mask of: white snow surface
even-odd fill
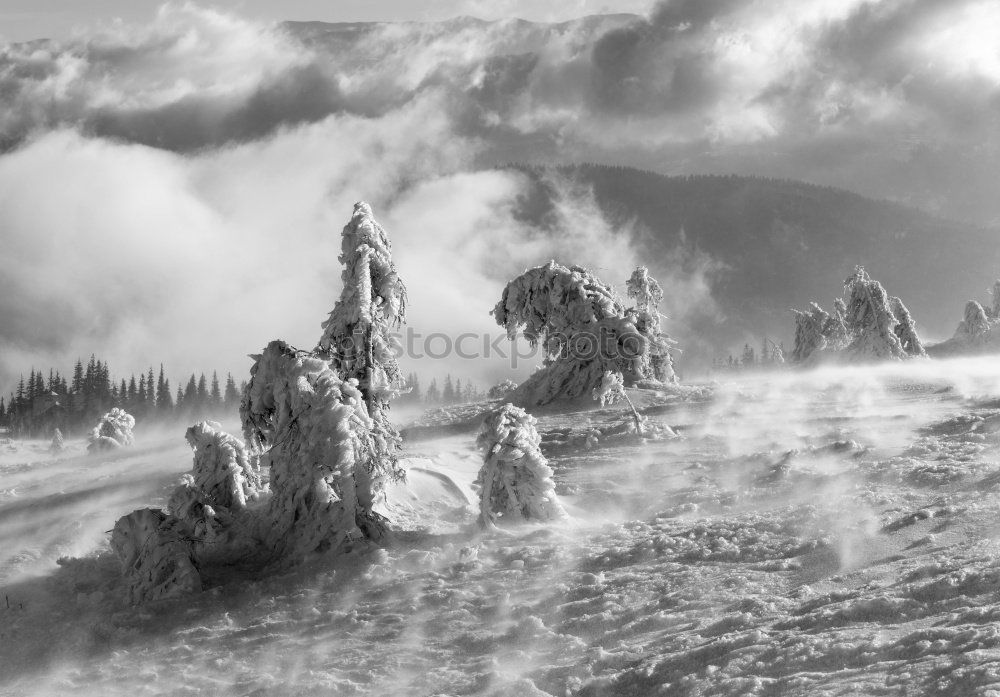
[[[628,395],[648,420],[673,427],[677,438],[588,440],[584,435],[622,421],[621,407],[539,411],[536,425],[566,520],[479,532],[475,407],[426,414],[403,448],[408,481],[389,485],[376,510],[393,522],[389,540],[262,576],[234,571],[193,596],[129,607],[107,533],[116,518],[136,508],[162,508],[192,455],[182,433],[146,434],[134,448],[88,455],[83,441],[66,438],[66,451],[54,457],[47,441],[20,442],[0,454],[0,695],[981,695],[1000,691],[1000,363],[988,357],[733,375],[731,381],[688,392],[631,390]]]

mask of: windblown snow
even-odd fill
[[[557,695],[991,694],[1000,688],[1000,549],[1000,372],[994,359],[969,358],[734,376],[731,381],[676,390],[628,390],[645,423],[670,427],[676,436],[644,439],[615,427],[632,419],[624,406],[542,411],[533,425],[565,519],[480,530],[476,479],[484,460],[475,438],[483,415],[498,403],[439,410],[403,430],[407,482],[390,482],[375,510],[392,522],[388,541],[268,575],[234,573],[211,579],[203,593],[130,607],[117,561],[108,549],[108,521],[133,508],[164,508],[193,455],[181,436],[138,433],[134,447],[87,455],[82,441],[67,439],[65,452],[52,455],[47,441],[13,443],[0,457],[0,694]],[[234,448],[200,469],[225,475],[203,483],[234,504],[253,487],[235,487],[240,477],[252,478]],[[192,434],[197,458],[209,440],[225,441],[213,426]]]

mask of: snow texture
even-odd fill
[[[95,452],[106,450],[112,450],[133,445],[134,441],[133,430],[135,423],[135,419],[121,408],[114,408],[106,414],[92,431],[89,437],[88,451]]]
[[[551,261],[545,265],[530,269],[508,283],[491,314],[512,340],[520,331],[532,345],[542,344],[545,354],[543,367],[522,384],[513,395],[513,401],[524,406],[544,405],[554,401],[588,397],[608,370],[621,374],[628,385],[659,380],[658,375],[672,380],[674,376],[666,347],[673,343],[657,331],[658,325],[649,310],[641,311],[622,305],[612,288],[580,266],[566,267]],[[655,288],[647,281],[638,280],[633,285],[648,307],[656,296]]]
[[[552,477],[553,473],[540,449],[541,440],[535,428],[536,420],[522,409],[508,403],[486,417],[477,438],[477,444],[483,452],[483,463],[475,483],[480,487],[480,525],[492,528],[497,522],[550,521],[565,517],[565,513],[557,498]]]

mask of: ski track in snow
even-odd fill
[[[0,458],[0,695],[71,694],[134,695],[635,695],[1000,694],[1000,457],[1000,367],[985,359],[738,377],[712,387],[713,397],[686,401],[674,394],[639,394],[650,419],[676,427],[679,438],[642,443],[629,436],[611,437],[587,450],[584,433],[631,418],[620,408],[541,413],[538,427],[568,522],[480,534],[474,526],[478,496],[472,485],[481,460],[474,447],[477,405],[428,413],[406,448],[408,483],[392,486],[380,509],[397,527],[386,548],[363,548],[264,577],[233,577],[195,597],[132,608],[121,605],[117,563],[106,551],[106,532],[118,517],[140,506],[159,506],[192,459],[182,433],[146,446],[140,424],[134,449],[88,457],[78,441],[55,460],[33,443]]]

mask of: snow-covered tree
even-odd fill
[[[487,399],[505,399],[511,395],[517,388],[518,384],[512,380],[506,379],[489,388],[487,395]]]
[[[824,334],[826,338],[829,349],[833,351],[840,351],[846,348],[850,343],[852,338],[846,324],[847,307],[844,299],[839,297],[834,300],[834,312],[828,319],[824,327]]]
[[[996,320],[1000,320],[1000,279],[995,281],[991,291],[992,301],[992,306],[990,314],[990,319]]]
[[[890,298],[891,311],[897,323],[893,331],[899,340],[904,351],[911,356],[927,356],[922,343],[916,331],[915,324],[908,310],[903,303],[900,298],[894,296]]]
[[[845,282],[845,292],[847,296],[847,310],[845,321],[848,332],[852,339],[846,350],[849,355],[860,360],[868,360],[903,359],[908,355],[895,331],[898,323],[893,313],[888,294],[879,282],[871,278],[860,265]]]
[[[638,314],[636,323],[638,330],[651,339],[648,353],[643,358],[649,365],[642,368],[642,372],[652,374],[653,378],[662,382],[675,382],[677,378],[670,350],[677,343],[662,333],[660,320],[659,305],[665,295],[658,281],[649,274],[647,267],[638,266],[626,283],[627,296],[635,301]]]
[[[608,370],[604,375],[600,385],[593,390],[592,397],[604,407],[622,401],[627,403],[632,413],[636,434],[643,435],[643,430],[641,417],[625,391],[622,375]]]
[[[476,481],[480,488],[480,525],[492,528],[497,522],[546,521],[558,519],[566,515],[556,496],[551,470],[540,450],[540,438],[535,427],[536,420],[523,410],[508,403],[488,415],[484,421],[477,438],[477,443],[483,453],[484,460]]]
[[[119,519],[112,530],[111,545],[121,563],[122,572],[126,582],[128,599],[132,604],[177,597],[200,591],[202,587],[202,580],[193,557],[191,542],[187,538],[187,531],[182,521],[157,509],[138,509]]]
[[[261,467],[269,469],[271,494],[267,535],[284,556],[299,556],[340,546],[347,540],[364,536],[378,538],[383,531],[381,518],[372,510],[377,491],[371,462],[380,434],[375,431],[364,397],[354,380],[344,380],[326,360],[295,350],[280,341],[273,341],[257,359],[240,410],[247,442],[261,453]]]
[[[537,405],[589,395],[600,383],[606,371],[621,373],[627,385],[657,379],[650,360],[651,353],[664,339],[652,331],[650,321],[641,322],[637,309],[623,307],[612,289],[581,266],[568,268],[553,262],[530,269],[508,283],[492,314],[499,325],[504,327],[512,340],[520,332],[534,346],[541,345],[545,355],[543,367],[522,384],[513,395],[514,402],[525,405]]]
[[[238,440],[222,432],[217,423],[201,422],[185,434],[195,453],[194,470],[182,480],[170,501],[170,514],[148,509],[125,516],[116,524],[113,542],[130,580],[134,602],[200,588],[197,564],[289,560],[349,545],[352,541],[382,537],[386,522],[373,508],[384,478],[402,476],[395,459],[399,436],[388,420],[388,402],[397,392],[400,375],[391,351],[390,327],[403,320],[406,294],[389,257],[389,243],[382,228],[372,219],[368,204],[358,203],[344,233],[341,260],[345,265],[343,292],[328,320],[316,351],[300,351],[274,340],[255,358],[250,381],[243,386],[240,414],[249,453]],[[262,483],[259,468],[268,469],[268,491]],[[147,536],[148,549],[138,536]]]
[[[49,450],[51,453],[56,454],[61,453],[65,448],[64,438],[59,428],[55,428]]]
[[[986,312],[982,305],[975,301],[970,301],[965,305],[964,318],[956,330],[956,336],[962,336],[971,343],[986,343],[991,333],[991,325]]]
[[[860,265],[845,283],[846,302],[839,297],[835,303],[835,313],[832,317],[813,302],[809,312],[794,311],[796,316],[795,345],[792,356],[795,363],[813,362],[821,355],[840,355],[854,361],[895,360],[926,355],[915,329],[915,323],[901,300],[889,296],[879,282],[871,278]]]
[[[192,545],[192,555],[198,564],[244,562],[263,553],[259,543],[264,536],[253,531],[261,522],[247,514],[248,505],[262,497],[265,492],[259,470],[241,440],[223,431],[217,422],[203,421],[187,430],[185,437],[194,451],[193,471],[184,475],[168,501],[168,511],[182,521],[186,538]]]
[[[114,408],[106,414],[92,431],[89,437],[88,451],[92,452],[115,449],[132,445],[134,442],[133,429],[135,425],[135,419],[121,408]]]
[[[355,204],[352,220],[343,228],[340,261],[345,266],[342,274],[343,290],[327,320],[322,325],[323,332],[316,353],[329,362],[331,368],[345,380],[355,379],[372,423],[372,451],[366,455],[370,473],[376,481],[402,478],[404,474],[397,464],[396,452],[400,444],[400,436],[388,417],[389,402],[403,389],[403,380],[393,352],[394,344],[390,331],[405,321],[407,293],[391,259],[391,245],[385,230],[375,221],[369,204],[361,202]]]
[[[825,332],[830,315],[813,301],[810,311],[793,310],[795,317],[795,332],[792,359],[798,363],[803,363],[809,360],[815,354],[826,348],[828,343]]]

